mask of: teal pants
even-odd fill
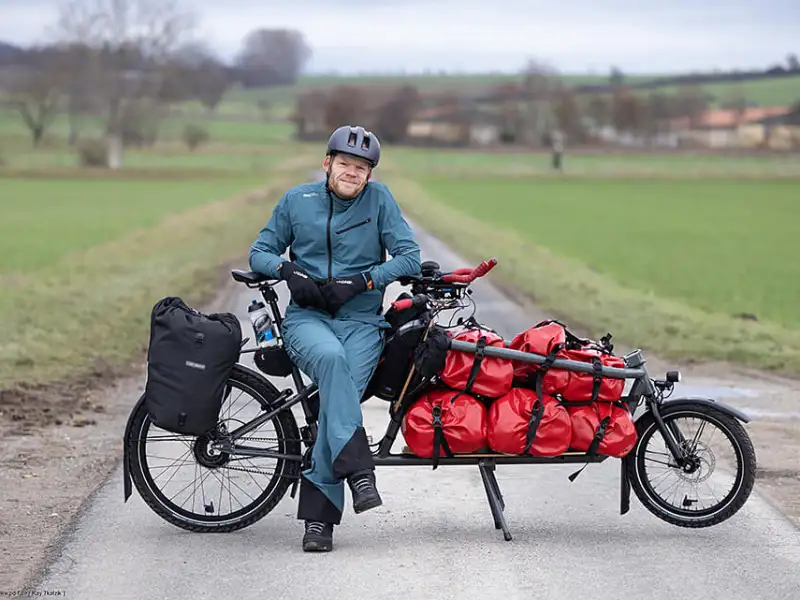
[[[318,385],[320,399],[317,437],[312,452],[310,468],[303,471],[298,506],[298,518],[340,524],[344,505],[345,478],[352,474],[374,469],[374,463],[364,427],[360,400],[375,369],[383,347],[383,335],[379,325],[348,320],[337,320],[320,311],[293,307],[287,314],[282,327],[285,346],[294,363]]]

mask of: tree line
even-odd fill
[[[295,84],[311,55],[310,49],[300,32],[287,29],[257,28],[247,33],[232,64],[227,64],[204,43],[195,38],[197,13],[173,0],[68,0],[61,5],[56,23],[49,27],[52,43],[24,48],[0,43],[0,90],[5,92],[6,104],[16,109],[30,131],[35,146],[40,143],[46,130],[62,107],[66,109],[70,123],[70,144],[76,142],[78,117],[85,114],[103,115],[107,136],[117,144],[141,141],[148,137],[148,123],[143,123],[174,103],[197,99],[208,111],[214,111],[230,86],[258,87]]]
[[[387,141],[394,143],[414,142],[410,127],[413,121],[431,121],[445,123],[458,132],[450,142],[460,145],[469,145],[472,126],[487,121],[499,131],[499,143],[535,145],[546,144],[549,134],[556,130],[562,131],[572,143],[582,144],[596,140],[598,131],[606,127],[641,138],[651,138],[671,130],[676,120],[681,120],[691,127],[698,127],[704,114],[716,103],[742,117],[748,106],[747,98],[741,92],[731,92],[726,98],[716,98],[697,84],[681,84],[673,94],[657,90],[644,92],[618,78],[611,86],[599,92],[586,92],[582,87],[566,83],[555,70],[531,60],[520,77],[475,91],[424,91],[409,83],[394,87],[349,84],[323,89],[308,89],[298,96],[293,117],[298,139],[322,138],[327,132],[344,123],[359,123],[371,128]]]

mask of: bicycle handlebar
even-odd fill
[[[443,281],[450,283],[469,283],[480,277],[486,275],[497,263],[497,258],[490,258],[492,259],[482,261],[474,270],[465,273],[466,269],[460,269],[449,274],[443,276]]]
[[[419,294],[409,298],[392,302],[391,306],[397,311],[402,311],[414,307],[424,306],[429,300],[428,296],[424,294]]]
[[[465,268],[461,268],[442,276],[441,281],[448,283],[470,283],[476,279],[487,274],[498,262],[496,258],[482,261],[475,269]],[[417,294],[412,298],[408,298],[392,302],[391,307],[396,311],[402,311],[414,307],[418,307],[426,305],[430,298],[425,294]]]

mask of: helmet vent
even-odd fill
[[[351,131],[348,138],[348,146],[353,147],[355,147],[357,139],[357,133],[353,131]]]

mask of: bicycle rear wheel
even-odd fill
[[[231,532],[251,525],[266,515],[278,504],[300,472],[300,462],[276,458],[239,456],[213,450],[210,437],[179,435],[154,426],[142,402],[133,418],[127,440],[131,477],[140,495],[154,512],[173,525],[195,532]],[[270,383],[241,365],[236,365],[228,381],[229,391],[221,408],[219,421],[228,432],[249,421],[272,406],[279,393]],[[284,410],[240,440],[245,445],[297,456],[301,454],[300,436],[294,416],[290,410]]]
[[[665,522],[684,527],[698,528],[716,525],[730,518],[739,511],[748,498],[754,486],[756,470],[756,455],[751,441],[744,427],[732,417],[716,408],[702,405],[683,405],[671,407],[666,404],[661,410],[662,420],[687,454],[685,466],[679,466],[673,457],[651,413],[645,414],[637,423],[638,442],[626,459],[626,466],[633,490],[646,509]]]

